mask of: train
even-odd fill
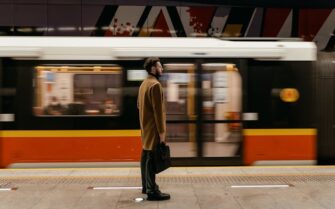
[[[5,168],[26,165],[48,164],[49,166],[63,164],[76,165],[91,164],[136,163],[140,160],[141,146],[141,134],[136,103],[138,88],[147,75],[143,67],[144,58],[152,56],[160,57],[164,68],[164,75],[160,80],[163,86],[167,111],[167,141],[171,148],[173,165],[247,165],[270,164],[332,164],[335,158],[333,125],[335,120],[334,115],[334,54],[330,52],[318,52],[315,43],[288,39],[242,39],[226,40],[218,38],[163,38],[153,37],[147,38],[115,37],[110,38],[94,37],[0,37],[0,154],[0,167]]]

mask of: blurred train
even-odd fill
[[[329,121],[334,120],[334,105],[329,104],[329,98],[334,104],[334,68],[333,53],[323,53],[317,62],[317,50],[314,43],[294,40],[248,39],[223,40],[212,38],[149,38],[45,37],[0,37],[0,112],[0,166],[4,168],[22,164],[41,163],[84,163],[136,162],[140,160],[141,140],[136,103],[138,87],[146,76],[142,61],[149,56],[159,56],[164,67],[164,75],[161,79],[164,89],[167,108],[167,140],[171,148],[174,165],[252,165],[266,163],[274,164],[279,163],[319,164],[332,163],[334,133],[329,134],[329,129],[334,130]]]

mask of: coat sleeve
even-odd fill
[[[140,96],[141,90],[141,86],[143,85],[141,85],[138,90],[137,97],[137,108],[140,109],[140,103],[139,105],[140,99],[141,94]]]
[[[137,96],[137,107],[139,110],[139,93]]]
[[[160,134],[165,133],[166,129],[165,112],[163,105],[164,100],[163,99],[163,91],[160,83],[158,83],[151,87],[151,100],[154,112],[155,121],[158,133]]]

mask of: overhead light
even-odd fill
[[[28,27],[24,27],[26,28],[18,28],[17,30],[18,32],[29,33],[33,32],[33,29]]]
[[[75,27],[58,27],[57,30],[62,31],[74,31],[78,29]]]
[[[152,33],[156,32],[157,33],[161,33],[164,31],[161,29],[156,29],[150,28],[148,31]]]
[[[102,29],[100,30],[107,30],[114,31],[114,27],[112,26],[104,26],[100,28]]]
[[[38,27],[34,30],[36,30],[36,32],[42,32],[47,31],[48,28],[44,27]]]
[[[83,27],[83,31],[92,31],[97,30],[97,27]]]
[[[191,33],[190,36],[195,37],[206,37],[209,35],[206,33]]]

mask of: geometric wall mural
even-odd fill
[[[335,9],[303,9],[281,8],[266,8],[211,6],[145,6],[117,5],[100,5],[50,4],[7,4],[1,3],[0,8],[0,35],[24,35],[47,36],[118,36],[181,37],[206,37],[210,36],[221,37],[280,37],[284,38],[293,37],[301,38],[307,41],[315,41],[320,50],[327,48],[330,44],[334,44],[335,16]]]

